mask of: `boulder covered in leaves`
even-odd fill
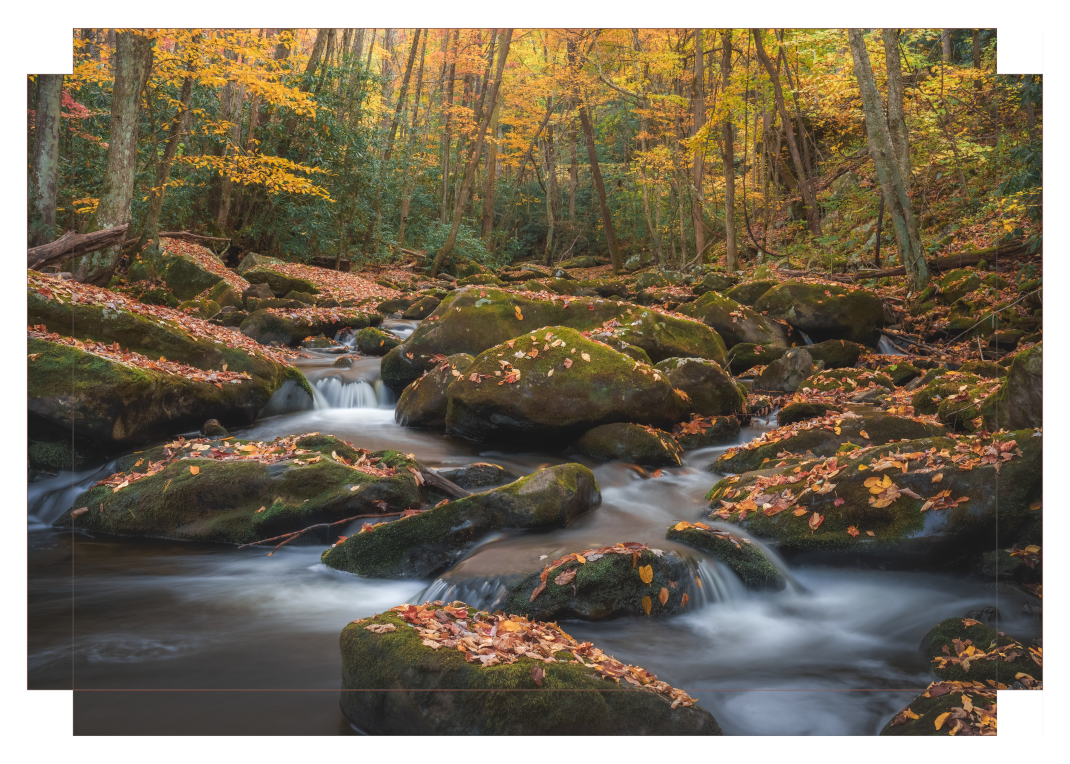
[[[442,359],[439,364],[404,389],[398,399],[395,409],[395,422],[404,427],[441,429],[445,427],[448,402],[447,390],[450,384],[468,369],[474,361],[473,356],[463,353],[459,353]]]
[[[872,292],[864,289],[790,280],[771,288],[754,303],[754,310],[765,314],[771,319],[780,319],[811,337],[816,342],[833,339],[844,339],[874,348],[880,337],[880,330],[886,324],[882,300]]]
[[[672,434],[676,441],[684,451],[694,450],[732,443],[739,437],[741,430],[739,420],[736,416],[726,416],[704,417],[693,414],[689,422],[677,424],[673,429]]]
[[[103,289],[31,273],[27,292],[30,329],[28,347],[28,407],[31,415],[106,445],[132,444],[197,428],[207,418],[215,418],[232,427],[251,423],[284,386],[297,387],[311,407],[312,393],[304,376],[283,357],[248,341],[240,334],[162,306],[148,306]]]
[[[317,286],[308,280],[288,275],[278,270],[271,269],[270,264],[266,265],[260,265],[244,271],[241,275],[252,284],[267,284],[275,296],[282,297],[291,292],[299,292],[308,294],[317,295],[320,291]]]
[[[997,734],[997,694],[995,689],[977,681],[947,682],[932,682],[922,694],[912,700],[909,705],[897,713],[879,733],[883,736],[993,736]]]
[[[660,362],[654,367],[667,377],[672,387],[685,393],[689,402],[689,412],[702,416],[743,415],[746,402],[746,397],[737,384],[720,365],[712,361],[692,358],[670,358]]]
[[[416,474],[420,465],[403,454],[390,450],[371,453],[328,435],[312,434],[265,442],[240,440],[182,439],[119,459],[117,472],[79,495],[68,512],[55,521],[57,526],[115,535],[245,544],[360,515],[403,511],[443,497],[425,488]],[[302,535],[295,543],[326,543],[345,528],[337,525],[333,534],[329,528],[319,528]]]
[[[729,349],[740,343],[748,343],[771,347],[788,347],[788,342],[784,332],[779,325],[774,323],[760,313],[725,296],[716,291],[707,291],[697,300],[680,309],[680,312],[698,319],[712,328],[720,335]]]
[[[797,423],[823,417],[831,413],[840,413],[840,408],[834,405],[817,402],[800,401],[789,404],[783,407],[778,411],[777,418],[778,427],[783,427]]]
[[[367,313],[352,309],[307,309],[302,305],[303,309],[286,310],[274,308],[254,310],[240,325],[241,333],[262,344],[277,342],[282,345],[295,346],[308,337],[322,334],[333,338],[342,328],[362,329],[369,326],[377,326],[383,321],[380,313]]]
[[[680,466],[680,455],[683,451],[671,435],[665,432],[651,427],[625,423],[612,423],[593,428],[585,433],[570,447],[570,451],[587,456],[599,461],[620,460],[646,466],[662,467]]]
[[[556,621],[563,618],[599,620],[623,616],[655,616],[676,615],[686,612],[688,602],[698,594],[695,563],[675,553],[649,548],[646,544],[627,542],[566,555],[522,579],[501,599],[493,604],[492,609],[523,615],[531,619]]]
[[[1042,483],[1042,438],[1029,429],[992,437],[968,436],[929,438],[860,448],[827,458],[787,458],[762,469],[723,479],[708,493],[714,517],[740,524],[750,535],[775,543],[780,553],[817,562],[850,561],[905,569],[970,568],[980,555],[997,547],[997,538],[1013,538],[1034,519],[1031,505],[1040,498]]]
[[[210,270],[192,256],[165,251],[160,262],[160,276],[177,299],[181,301],[190,300],[206,290],[222,282],[223,278]]]
[[[738,474],[762,468],[762,464],[776,462],[784,455],[811,455],[821,457],[831,457],[846,444],[858,446],[878,445],[900,440],[913,440],[938,437],[946,434],[946,428],[926,417],[897,416],[875,412],[862,414],[834,412],[826,415],[801,420],[765,432],[761,436],[738,448],[731,448],[711,465],[711,471],[726,474]]]
[[[640,363],[600,343],[585,338],[580,332],[566,327],[544,326],[484,351],[448,389],[447,434],[476,442],[509,442],[518,437],[534,440],[566,442],[592,427],[617,422],[625,422],[667,428],[687,417],[688,405],[658,370]]]
[[[360,619],[344,627],[340,640],[342,659],[341,711],[359,729],[370,734],[417,735],[722,735],[715,718],[684,692],[670,686],[643,669],[621,663],[588,642],[581,643],[552,623],[530,621],[522,616],[481,612],[457,601],[447,605],[438,601],[420,606],[401,605],[373,618]]]
[[[748,589],[759,591],[781,591],[786,588],[787,583],[780,571],[760,548],[742,535],[710,527],[704,523],[692,523],[682,521],[669,527],[666,533],[667,539],[684,543],[705,552],[731,569]]]
[[[434,365],[433,357],[464,352],[475,356],[495,346],[543,326],[565,326],[580,331],[603,330],[605,334],[641,348],[656,362],[669,357],[696,357],[709,358],[723,364],[726,360],[723,341],[708,327],[697,321],[670,316],[625,303],[597,298],[571,298],[527,296],[492,288],[471,287],[456,290],[445,297],[439,307],[400,345],[384,357],[381,376],[387,386],[398,392]]]
[[[373,526],[366,525],[361,533],[353,535],[325,552],[321,559],[326,566],[372,578],[423,578],[445,570],[460,559],[491,531],[506,529],[534,530],[563,527],[601,502],[601,494],[592,472],[584,466],[572,463],[540,470],[506,485],[442,504],[410,516]]]
[[[968,617],[946,619],[929,631],[922,640],[921,651],[936,677],[943,681],[993,681],[998,689],[1007,689],[1024,675],[1031,681],[1042,681],[1042,649],[1035,647],[1025,647],[1018,641],[977,620]],[[1029,687],[1028,680],[1021,685]]]

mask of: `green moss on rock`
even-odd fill
[[[678,528],[679,524],[668,527],[665,538],[686,544],[702,551],[717,559],[733,571],[748,589],[759,591],[781,591],[786,588],[787,582],[761,549],[742,536],[721,532],[699,528],[687,523],[690,527]]]
[[[620,460],[647,466],[680,466],[680,455],[683,451],[671,435],[660,430],[627,423],[612,423],[593,428],[582,435],[570,448],[571,452],[579,453],[600,461]]]

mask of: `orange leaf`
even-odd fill
[[[652,604],[651,600],[649,596],[643,596],[641,603],[643,608],[646,614],[649,616],[652,608]]]
[[[816,531],[818,527],[822,524],[824,517],[815,511],[808,522],[809,526],[811,527],[812,531]]]
[[[847,533],[853,537],[857,537],[860,533],[856,527],[852,525],[847,528]]]
[[[194,465],[189,467],[189,470],[191,474],[195,475],[199,473],[199,467]]]
[[[689,597],[687,593],[684,593],[682,596],[681,607],[685,607],[689,600]]]
[[[638,571],[641,579],[644,583],[649,584],[652,582],[653,574],[652,566],[648,565],[646,566],[639,566]]]
[[[659,600],[664,607],[668,599],[669,595],[668,589],[666,587],[662,587],[659,594]]]

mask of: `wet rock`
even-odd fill
[[[403,318],[421,320],[432,314],[442,301],[438,298],[429,295],[414,303],[404,310]]]
[[[401,338],[390,332],[373,327],[364,327],[355,336],[356,348],[362,355],[383,356],[402,342]]]
[[[375,734],[416,735],[488,734],[501,735],[721,735],[721,731],[712,714],[696,705],[674,707],[668,694],[600,677],[586,660],[581,665],[572,654],[585,649],[550,624],[533,624],[518,617],[510,631],[535,627],[555,635],[565,649],[558,650],[552,663],[524,656],[509,664],[483,666],[478,660],[469,664],[464,651],[428,647],[416,629],[410,627],[394,612],[346,625],[341,636],[343,690],[390,690],[385,692],[341,692],[341,708],[346,717],[361,730]],[[466,625],[495,620],[497,634],[506,632],[494,616],[470,610]],[[516,689],[533,690],[529,692],[495,691]],[[536,685],[535,671],[543,672]],[[451,689],[464,690],[454,693],[441,691]],[[546,658],[554,657],[548,648]]]
[[[434,314],[423,322],[403,343],[384,358],[381,375],[385,384],[397,393],[432,366],[431,357],[440,354],[449,355],[460,352],[476,355],[496,345],[543,326],[566,326],[582,331],[602,329],[606,322],[616,321],[621,325],[607,327],[605,332],[624,342],[642,348],[655,362],[670,357],[706,357],[721,363],[726,362],[723,341],[708,327],[697,321],[672,317],[624,303],[592,298],[541,300],[493,289],[458,289],[446,297]]]
[[[478,462],[452,470],[440,471],[439,474],[446,479],[462,488],[470,490],[487,488],[506,484],[516,480],[517,476],[509,472],[499,465],[482,462]]]
[[[653,428],[624,423],[613,423],[594,428],[583,434],[570,448],[571,452],[588,456],[599,461],[619,460],[652,467],[679,466],[682,450],[675,440],[666,432]]]
[[[252,284],[267,284],[274,296],[281,297],[291,292],[300,292],[315,295],[319,294],[319,289],[311,282],[305,279],[290,276],[265,266],[258,266],[243,272],[243,277]]]
[[[686,600],[694,599],[699,591],[695,581],[695,564],[674,553],[650,549],[643,544],[633,543],[609,547],[618,551],[585,550],[577,553],[585,559],[584,564],[571,558],[548,571],[544,589],[532,600],[532,594],[540,585],[541,571],[536,570],[512,587],[509,593],[491,607],[537,620],[556,621],[567,618],[595,621],[625,616],[647,616],[642,599],[647,598],[651,617],[683,614],[687,609]],[[646,567],[650,568],[650,580],[646,581],[642,576]],[[665,591],[665,603],[659,598]]]
[[[851,368],[856,364],[864,349],[862,345],[845,340],[827,340],[805,347],[806,351],[810,354],[815,363],[823,361],[825,369]]]
[[[862,369],[834,369],[836,370],[820,371],[801,383],[800,389],[809,389],[825,392],[841,389],[848,393],[854,393],[863,392],[868,388],[883,387],[889,389],[895,386],[890,377],[878,371]],[[917,413],[936,413],[933,411],[924,411],[918,410]]]
[[[685,521],[669,527],[666,533],[667,539],[687,544],[704,552],[717,559],[731,569],[748,589],[759,591],[783,591],[787,584],[781,573],[760,548],[741,535],[708,527],[703,524],[695,525]]]
[[[756,345],[752,343],[741,343],[732,347],[728,352],[728,368],[733,375],[738,375],[756,366],[765,366],[781,357],[789,349],[785,347],[769,347],[762,345]]]
[[[458,353],[444,359],[425,375],[408,386],[402,391],[395,408],[395,419],[398,424],[404,427],[441,429],[445,427],[448,401],[447,390],[450,384],[468,369],[475,360],[472,356],[464,353]]]
[[[702,416],[718,416],[740,414],[744,413],[746,398],[734,381],[718,364],[708,360],[689,358],[671,358],[660,362],[655,367],[667,377],[672,387],[685,393],[688,397],[690,412]]]
[[[753,306],[761,296],[780,283],[775,280],[769,279],[767,280],[750,281],[739,284],[724,292],[726,297],[739,303],[744,305]]]
[[[921,651],[937,679],[943,681],[993,681],[1008,686],[1016,682],[1016,674],[1025,673],[1037,680],[1042,680],[1043,667],[1033,659],[1028,649],[1012,637],[1003,635],[992,627],[963,618],[949,618],[930,630],[922,640]],[[967,648],[972,645],[975,651],[968,652]]]
[[[474,362],[448,389],[447,434],[468,440],[492,443],[510,442],[517,438],[565,442],[598,425],[621,421],[667,428],[686,417],[687,403],[674,392],[668,380],[653,368],[645,367],[611,348],[583,337],[578,331],[565,327],[544,327],[481,353]]]
[[[214,439],[230,437],[230,433],[215,419],[208,419],[201,428],[201,435],[204,437]]]
[[[975,437],[929,438],[887,444],[822,459],[788,460],[785,466],[746,473],[736,481],[725,477],[707,495],[716,516],[742,526],[750,535],[775,543],[779,552],[799,562],[879,566],[898,569],[970,569],[980,553],[992,550],[997,538],[1014,538],[1032,519],[1029,505],[1040,497],[1042,480],[1042,439],[1025,430],[1008,434],[1023,454],[1004,462],[998,475],[991,464],[979,464],[979,456],[961,458],[978,446],[983,452],[993,443]],[[890,463],[898,461],[904,464],[911,454],[906,474]],[[884,456],[891,470],[878,469]],[[882,482],[880,486],[865,483],[873,477]],[[943,476],[938,483],[931,482],[937,473]],[[901,492],[907,488],[921,499]],[[778,486],[767,482],[783,478]],[[898,494],[888,490],[893,483]]]
[[[720,335],[728,348],[741,343],[757,344],[766,347],[788,347],[788,341],[782,329],[763,315],[714,291],[705,292],[698,300],[680,309],[681,313],[698,319],[709,326]]]
[[[342,368],[347,369],[351,367],[353,363],[353,358],[344,356],[338,358],[332,365],[333,368]]]
[[[837,415],[826,420],[808,420],[764,433],[760,438],[737,449],[730,449],[710,466],[712,471],[727,474],[737,474],[759,469],[766,460],[773,463],[779,460],[777,455],[781,453],[827,457],[834,455],[845,442],[860,446],[889,443],[894,441],[941,437],[947,433],[942,425],[927,423],[908,418],[878,413],[855,415],[850,414]]]
[[[917,378],[923,375],[923,371],[906,361],[902,361],[881,367],[878,371],[888,376],[895,387],[902,387]]]
[[[965,618],[970,619],[977,620],[985,624],[993,625],[998,623],[1000,616],[998,609],[994,606],[985,606],[985,607],[971,610],[966,613]]]
[[[915,698],[882,728],[880,736],[941,736],[996,735],[996,690],[988,687],[975,687],[971,680],[964,683],[952,682],[932,682],[923,694]],[[972,708],[968,713],[964,708],[968,705]]]
[[[446,503],[421,513],[376,526],[349,537],[323,554],[322,562],[330,567],[373,578],[425,578],[446,569],[460,559],[489,532],[502,529],[542,529],[563,527],[601,502],[601,495],[592,471],[578,464],[564,464],[538,471],[507,485]]]
[[[885,322],[883,304],[877,295],[866,290],[794,281],[787,281],[772,288],[758,299],[754,306],[756,311],[765,312],[770,319],[780,319],[811,337],[816,342],[832,339],[843,339],[872,347],[876,346]]]
[[[69,511],[56,521],[56,526],[117,535],[243,544],[356,515],[405,510],[439,498],[418,485],[408,467],[418,468],[417,463],[394,451],[363,452],[331,436],[317,434],[295,438],[295,454],[279,461],[211,459],[209,450],[193,450],[194,443],[154,448],[119,461],[118,466],[129,484],[115,492],[112,485],[98,485],[77,496],[72,507],[92,507],[92,511],[75,516]],[[322,528],[308,533],[293,543],[326,543],[345,529],[338,525],[333,532]],[[338,457],[355,463],[362,457],[375,460],[376,467],[392,474],[378,476],[343,463]],[[234,439],[223,445],[214,440],[209,447],[238,453],[249,441]],[[255,446],[259,452],[281,451],[276,443],[262,443]],[[179,455],[153,474],[144,474],[153,466],[169,459],[168,452]],[[385,510],[377,502],[385,502]]]
[[[241,333],[262,344],[277,342],[281,345],[295,346],[308,337],[322,334],[332,337],[345,327],[359,329],[380,324],[383,317],[377,313],[370,314],[351,309],[341,310],[327,318],[309,318],[301,316],[281,315],[266,309],[258,309],[250,314],[242,323],[240,327]]]
[[[679,424],[673,428],[672,436],[684,451],[694,450],[732,443],[738,439],[740,432],[740,426],[739,419],[734,416],[701,417],[693,414],[691,420],[686,423]]]
[[[782,427],[820,417],[824,417],[829,413],[839,413],[842,409],[830,404],[806,402],[796,402],[779,409],[777,421],[778,427]]]
[[[814,365],[813,360],[809,353],[804,348],[792,348],[784,353],[781,357],[773,361],[759,374],[754,384],[756,390],[772,392],[795,392],[814,373]]]
[[[317,337],[308,338],[301,343],[301,347],[308,349],[326,349],[339,347],[339,343],[321,334]]]
[[[412,299],[400,298],[396,298],[381,302],[376,306],[376,310],[381,314],[389,316],[399,311],[403,312],[416,302]]]

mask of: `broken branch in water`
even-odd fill
[[[280,539],[286,539],[280,543],[267,555],[270,556],[282,546],[286,544],[308,531],[319,528],[327,528],[359,519],[370,518],[381,518],[402,515],[405,511],[388,513],[359,515],[328,523],[323,523],[312,525],[300,530],[261,540],[240,545],[239,549],[251,546],[259,545]]]

